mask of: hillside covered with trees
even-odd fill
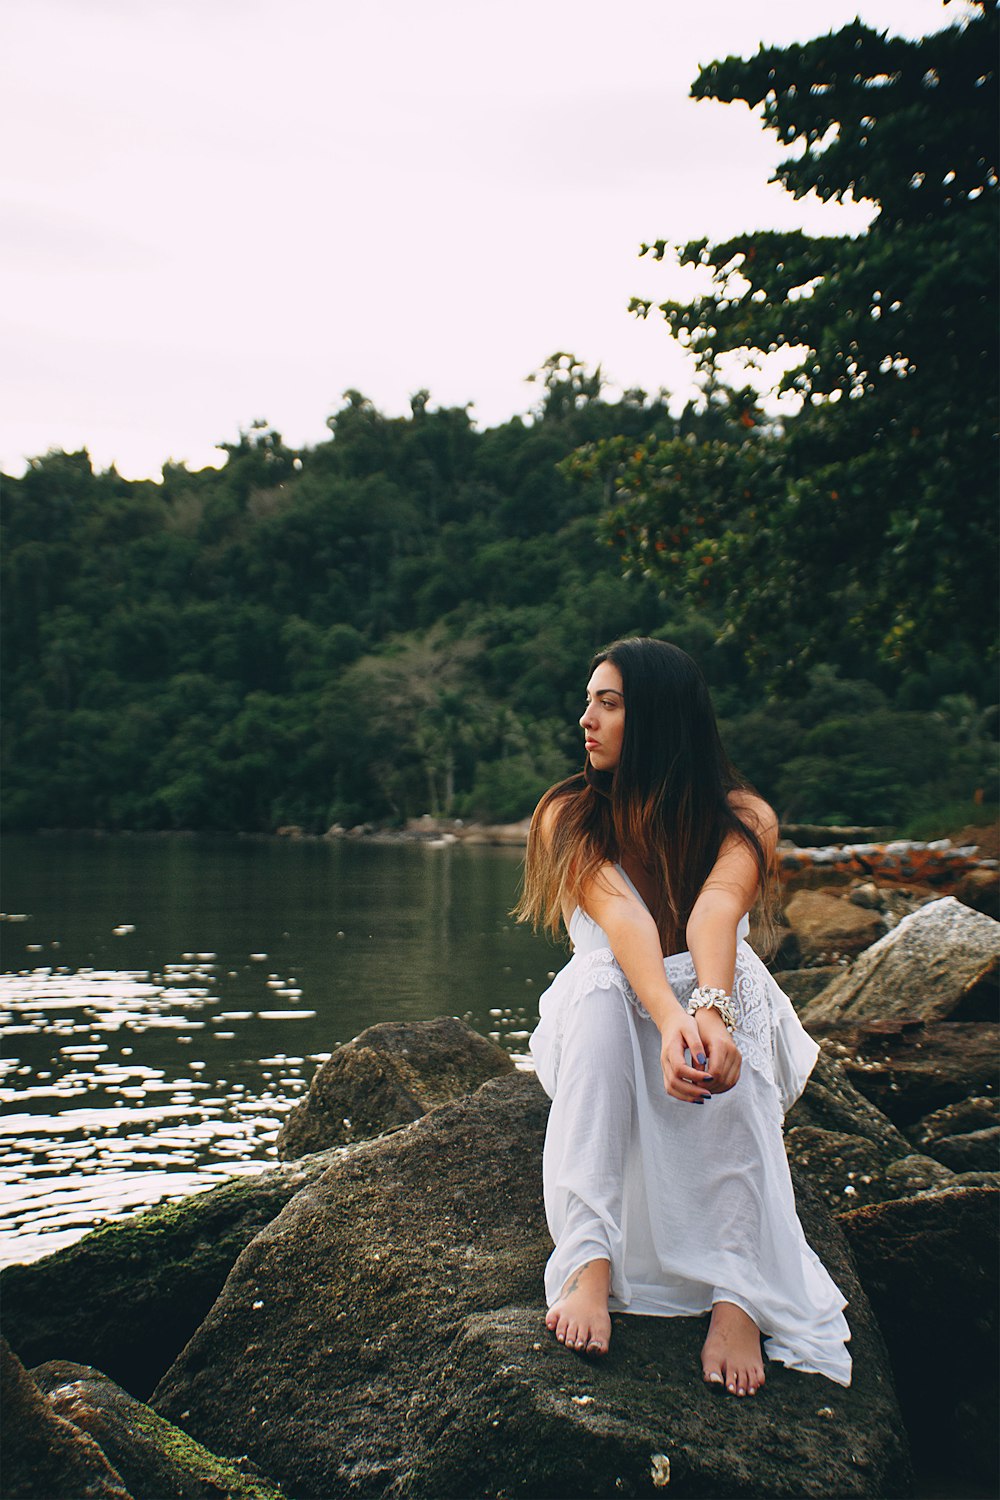
[[[915,43],[880,37],[859,24],[805,46],[712,65],[694,85],[705,97],[750,101],[793,152],[778,174],[793,194],[871,197],[880,208],[868,233],[851,240],[757,231],[721,246],[688,245],[681,259],[709,268],[713,289],[691,304],[664,304],[669,327],[700,356],[703,397],[674,418],[663,395],[604,399],[601,378],[564,353],[546,363],[535,412],[481,432],[464,409],[436,409],[422,391],[405,418],[388,418],[351,390],[321,443],[295,452],[263,421],[229,445],[220,471],[166,466],[161,485],[93,471],[87,453],[49,453],[3,484],[5,824],[9,827],[260,829],[400,820],[423,813],[502,820],[526,816],[543,787],[581,764],[578,717],[590,653],[619,633],[664,635],[693,652],[709,677],[732,756],[787,821],[886,823],[918,832],[966,820],[978,790],[992,787],[995,746],[996,227],[996,5],[988,4],[968,23]],[[797,415],[768,418],[752,389],[728,389],[718,370],[727,352],[791,353],[784,385],[802,401]]]

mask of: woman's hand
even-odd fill
[[[709,1096],[708,1072],[705,1067],[707,1052],[694,1019],[675,1001],[661,1028],[661,1066],[667,1094],[684,1102],[702,1102]],[[685,1048],[690,1053],[691,1061],[685,1062]]]
[[[712,1093],[724,1093],[731,1089],[739,1079],[742,1063],[742,1056],[726,1027],[718,1011],[713,1007],[702,1007],[697,1010],[694,1019],[701,1043],[701,1050],[707,1058],[707,1072],[710,1080],[704,1086]]]

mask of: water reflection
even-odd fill
[[[279,1125],[331,1048],[376,1021],[459,1014],[518,1054],[533,1023],[537,997],[559,953],[508,922],[518,871],[517,852],[218,840],[9,839],[4,846],[9,913],[3,925],[5,974],[0,975],[0,1016],[7,1040],[0,1070],[4,1187],[0,1193],[0,1261],[29,1260],[71,1242],[93,1225],[166,1197],[182,1196],[273,1158]]]

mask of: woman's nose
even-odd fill
[[[592,726],[594,722],[592,705],[588,705],[581,716],[579,722],[582,727],[586,728]]]

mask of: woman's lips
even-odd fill
[[[599,742],[592,739],[585,739],[585,748],[588,752],[599,747]]]

